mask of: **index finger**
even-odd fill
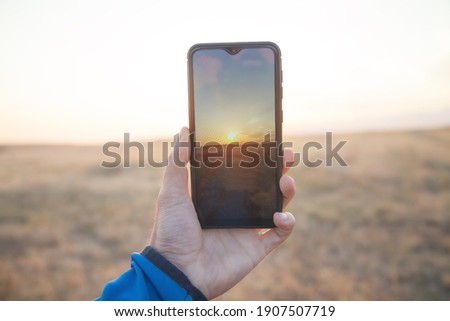
[[[282,175],[285,175],[292,166],[293,168],[294,160],[294,153],[292,148],[285,148],[283,149],[282,164]]]

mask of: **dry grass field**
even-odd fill
[[[289,209],[297,218],[296,230],[288,241],[268,257],[237,286],[218,299],[227,300],[450,300],[450,128],[437,130],[347,134],[333,137],[334,142],[348,140],[341,154],[350,166],[308,168],[300,165],[289,172],[296,179],[298,192]],[[105,282],[115,277],[129,267],[129,254],[144,247],[150,232],[156,197],[160,186],[163,169],[148,168],[106,169],[99,166],[105,158],[98,147],[1,146],[0,151],[0,300],[90,300],[99,295]],[[295,151],[299,151],[305,142],[315,140],[323,143],[325,136],[294,138]]]

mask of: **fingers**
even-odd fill
[[[274,222],[276,227],[270,230],[261,236],[263,242],[266,255],[278,246],[289,237],[294,228],[295,224],[295,218],[291,213],[287,212],[278,212],[274,214]]]
[[[183,127],[177,137],[173,150],[169,156],[168,163],[164,176],[159,198],[160,201],[164,201],[167,199],[178,199],[184,196],[189,196],[188,187],[188,172],[186,168],[186,165],[189,159],[189,155],[190,151],[188,138],[189,134],[189,130],[185,127]]]
[[[284,148],[283,150],[283,154],[282,161],[283,159],[282,175],[285,175],[292,166],[293,166],[294,162],[294,153],[293,149],[289,148]]]
[[[289,176],[282,176],[280,180],[280,188],[283,195],[283,210],[287,207],[290,201],[291,201],[295,194],[296,190],[295,182],[293,178]]]
[[[295,225],[295,218],[290,212],[278,212],[274,214],[274,223],[276,227],[263,234],[262,237],[266,255],[287,239],[292,232]],[[280,180],[280,188],[283,195],[283,211],[295,195],[296,188],[294,179],[292,177],[285,175],[294,161],[294,154],[292,149],[285,149],[283,157],[283,175]]]

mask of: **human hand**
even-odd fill
[[[264,257],[288,238],[294,228],[295,218],[291,213],[286,212],[274,214],[275,227],[263,233],[256,229],[202,229],[189,193],[187,164],[189,160],[189,150],[187,146],[189,131],[184,126],[179,133],[179,141],[186,144],[176,143],[174,147],[178,152],[179,159],[176,165],[173,151],[169,157],[168,167],[165,172],[162,186],[158,197],[156,218],[149,245],[155,249],[185,274],[189,279],[208,299],[212,299],[222,294],[234,286],[252,270]],[[295,194],[295,184],[293,179],[285,174],[288,168],[284,165],[280,186],[283,196],[283,211]],[[293,161],[292,150],[285,150],[283,164]],[[179,167],[179,161],[184,165]]]

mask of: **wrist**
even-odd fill
[[[171,262],[161,253],[157,249],[152,246],[148,246],[140,253],[144,256],[163,272],[166,274],[187,291],[188,294],[195,300],[207,300],[207,298],[203,292],[193,284],[187,275]]]

